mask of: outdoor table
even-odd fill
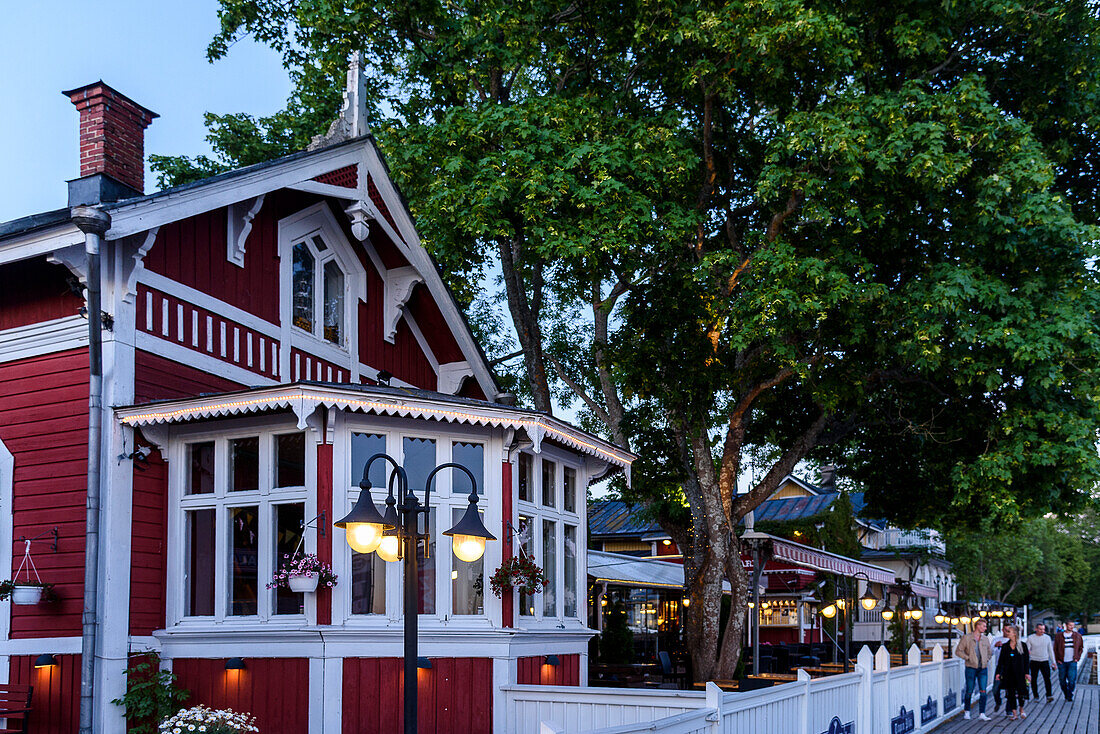
[[[754,674],[746,677],[753,679],[779,681],[788,682],[797,680],[797,674],[771,673],[764,673],[760,674]]]
[[[727,691],[739,691],[739,683],[735,680],[714,680],[709,682],[711,682],[718,686],[721,689]],[[693,687],[701,689],[705,689],[706,685],[706,682],[694,682]]]

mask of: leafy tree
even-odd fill
[[[1054,523],[1045,517],[1023,522],[1013,529],[998,529],[991,523],[985,523],[976,530],[953,532],[947,536],[947,558],[951,563],[961,598],[976,599],[990,599],[1020,605],[1055,598],[1066,578],[1066,567],[1060,550],[1065,550]]]
[[[746,608],[748,590],[736,526],[803,459],[838,462],[865,487],[874,512],[902,523],[956,526],[1071,510],[1097,475],[1096,289],[1089,263],[1096,238],[1097,10],[1084,0],[836,4],[810,0],[456,3],[222,0],[221,31],[209,49],[215,59],[245,32],[281,51],[297,87],[286,112],[275,118],[214,117],[210,129],[218,166],[252,162],[251,157],[300,146],[335,114],[346,53],[363,49],[370,64],[377,133],[433,251],[467,304],[480,275],[498,266],[531,400],[541,411],[553,408],[554,390],[580,398],[590,422],[625,447],[651,447],[668,462],[640,460],[632,493],[667,509],[661,520],[685,553],[688,637],[696,678],[728,677],[737,665],[744,615],[735,612],[720,630],[721,581],[730,580],[735,610]],[[744,494],[736,486],[753,449],[769,458]],[[195,176],[209,161],[176,161],[161,172]]]

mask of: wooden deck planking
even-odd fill
[[[935,731],[948,734],[1100,734],[1100,685],[1078,685],[1073,703],[1067,703],[1057,690],[1054,701],[1047,703],[1043,697],[1038,702],[1031,700],[1024,706],[1028,714],[1026,719],[1011,720],[1005,716],[1003,709],[999,712],[992,712],[993,701],[991,696],[987,696],[987,714],[993,718],[989,722],[977,720],[977,700],[972,702],[972,714],[975,718],[969,721],[963,720],[960,714],[950,722],[940,727]]]

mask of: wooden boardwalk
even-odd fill
[[[972,703],[972,720],[964,721],[960,713],[948,723],[936,729],[936,734],[1100,734],[1100,685],[1079,685],[1076,689],[1074,701],[1068,704],[1057,690],[1054,702],[1047,703],[1043,697],[1037,702],[1033,700],[1026,703],[1027,718],[1012,721],[1004,715],[1003,705],[1001,712],[992,712],[993,698],[987,695],[987,714],[993,718],[989,722],[977,720],[977,696]]]

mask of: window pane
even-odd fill
[[[563,495],[564,493],[563,504],[564,510],[568,512],[576,512],[576,472],[574,468],[563,467]]]
[[[313,331],[314,308],[314,259],[305,242],[300,242],[293,247],[292,264],[292,293],[293,321],[294,325],[311,332]]]
[[[363,471],[368,460],[377,453],[386,453],[386,437],[381,435],[358,433],[353,433],[351,441],[352,463],[351,475],[350,479],[353,486],[357,486],[363,477]],[[384,460],[377,460],[371,468],[371,473],[369,478],[371,487],[388,489],[386,482],[391,469],[390,464]]]
[[[545,574],[550,581],[543,593],[543,615],[549,617],[557,617],[556,606],[556,522],[544,520],[542,524],[543,536],[543,569]]]
[[[483,444],[454,442],[452,446],[452,461],[468,469],[476,479],[478,494],[482,494],[484,490],[484,449]],[[458,470],[451,470],[453,493],[467,495],[471,492],[470,479],[462,472]]]
[[[577,530],[576,526],[564,525],[564,590],[563,595],[564,615],[568,617],[577,617],[577,550],[576,546]]]
[[[274,523],[274,556],[277,567],[288,564],[298,548],[302,539],[304,516],[304,504],[300,503],[273,505]],[[297,593],[285,588],[279,588],[275,590],[274,610],[276,614],[299,614],[304,612],[304,594]]]
[[[254,506],[229,509],[230,522],[229,594],[229,615],[233,616],[257,614],[258,564],[258,552],[259,548],[258,535],[258,508]]]
[[[215,445],[213,441],[188,445],[189,461],[189,479],[187,485],[187,494],[205,494],[214,492]]]
[[[323,253],[327,248],[327,247],[323,239],[318,235],[312,237],[312,242],[315,248],[318,253]]]
[[[344,277],[338,265],[334,261],[330,261],[324,265],[324,338],[335,344],[341,344],[343,337],[344,303]]]
[[[385,592],[386,564],[376,553],[362,554],[352,552],[352,614],[385,614]]]
[[[418,544],[418,598],[419,614],[435,614],[436,610],[435,600],[436,596],[436,548],[435,535],[436,515],[434,507],[429,512],[428,523],[428,528],[420,528],[421,532],[426,532],[429,537],[429,545],[427,557],[425,556],[423,543]],[[423,515],[419,522],[423,524]]]
[[[404,451],[404,461],[403,465],[408,477],[409,488],[417,492],[421,500],[423,500],[422,490],[424,489],[428,475],[436,465],[435,441],[430,439],[423,439],[406,437],[403,441]]]
[[[187,590],[187,609],[185,613],[192,616],[210,616],[214,615],[215,561],[215,522],[216,512],[213,508],[186,512],[188,550],[185,582]]]
[[[532,465],[531,456],[522,452],[519,456],[518,482],[519,486],[518,491],[520,500],[529,501],[533,501],[532,496]]]
[[[453,615],[479,615],[484,613],[483,604],[483,584],[484,556],[473,562],[464,562],[451,552],[452,566],[452,597]],[[452,508],[452,525],[458,522],[465,513],[465,508]]]
[[[248,438],[234,439],[230,441],[230,468],[229,491],[250,491],[259,489],[259,440],[256,436]]]
[[[554,507],[556,490],[555,479],[555,464],[544,459],[542,462],[542,502],[544,506]]]
[[[533,559],[533,541],[534,525],[531,517],[521,515],[517,518],[519,527],[517,538],[521,556]],[[533,616],[535,612],[534,605],[534,595],[523,592],[519,592],[519,608],[521,616]]]
[[[305,434],[301,433],[278,435],[275,441],[275,487],[297,487],[305,485]]]

